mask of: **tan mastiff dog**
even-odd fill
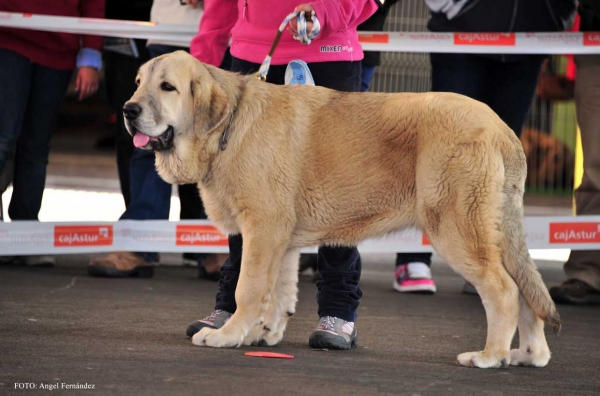
[[[169,183],[198,183],[208,216],[224,234],[242,234],[245,243],[240,276],[236,292],[237,311],[221,329],[203,329],[193,337],[193,344],[214,347],[234,347],[260,341],[272,346],[281,340],[289,318],[295,312],[299,248],[331,244],[351,245],[413,226],[422,229],[451,267],[477,288],[485,308],[488,326],[485,350],[460,354],[456,360],[462,365],[493,369],[513,365],[545,366],[551,357],[544,333],[544,322],[559,328],[561,319],[527,250],[523,225],[523,202],[526,162],[520,140],[488,106],[463,96],[449,93],[345,93],[314,86],[279,86],[259,81],[255,76],[241,76],[203,64],[183,51],[155,58],[140,68],[136,81],[139,87],[124,109],[128,128],[136,146],[155,150],[158,173]],[[520,341],[519,349],[509,350],[518,325]]]

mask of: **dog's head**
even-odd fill
[[[188,168],[203,157],[202,152],[206,150],[207,136],[227,117],[227,113],[233,107],[226,92],[226,85],[218,78],[227,78],[226,74],[200,62],[184,51],[177,51],[151,60],[141,67],[135,81],[138,87],[133,96],[123,107],[126,128],[132,137],[136,147],[155,151],[157,155],[157,167],[162,177],[170,183],[190,183],[198,180],[189,180],[198,169],[182,169],[182,163],[188,163]]]

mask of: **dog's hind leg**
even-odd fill
[[[544,321],[553,326],[558,330],[561,324],[560,317],[537,268],[531,258],[526,243],[523,225],[523,198],[525,175],[525,160],[521,152],[508,150],[507,154],[504,191],[505,199],[503,207],[503,220],[501,224],[501,228],[503,235],[501,246],[503,250],[503,264],[518,285],[520,293],[520,305],[518,329],[519,333],[519,349],[511,350],[511,365],[517,365],[543,367],[547,365],[550,359],[550,352],[544,333]]]
[[[254,224],[251,232],[243,233],[244,244],[242,257],[241,270],[235,294],[237,309],[233,316],[219,329],[204,328],[192,337],[193,345],[216,347],[237,347],[241,345],[252,328],[263,323],[265,314],[268,309],[281,264],[289,244],[289,235],[285,230],[272,226],[278,222],[274,221],[267,224]]]
[[[501,237],[499,226],[501,215],[503,173],[499,171],[501,165],[493,158],[489,158],[484,150],[476,149],[463,152],[465,156],[450,164],[453,168],[453,174],[444,174],[445,180],[425,180],[423,199],[418,208],[418,214],[422,226],[436,250],[446,259],[451,267],[476,287],[484,305],[488,326],[486,345],[483,351],[463,353],[457,356],[457,363],[464,366],[486,368],[506,368],[510,363],[510,346],[517,327],[519,307],[519,289],[503,265],[500,245]],[[435,194],[435,191],[449,192],[446,194]]]
[[[279,343],[283,337],[288,321],[294,314],[297,301],[297,293],[299,253],[299,249],[290,249],[286,254],[281,264],[278,277],[273,290],[270,304],[263,325],[258,325],[253,328],[245,339],[243,343],[245,345],[273,346]]]
[[[486,223],[476,226],[466,219],[448,219],[443,222],[453,223],[457,222],[458,230],[450,225],[443,227],[445,235],[454,235],[450,238],[428,232],[428,236],[434,247],[448,262],[451,267],[468,281],[475,286],[481,298],[485,309],[488,326],[486,345],[484,351],[463,353],[457,357],[457,363],[464,366],[486,368],[506,368],[510,363],[510,346],[517,327],[519,307],[519,294],[517,286],[503,267],[499,250],[493,241],[485,239],[481,234],[486,229],[494,226]],[[468,237],[463,239],[463,235]]]
[[[545,367],[549,362],[551,355],[549,348],[546,341],[544,330],[544,322],[534,313],[525,300],[521,296],[520,303],[519,320],[518,324],[519,336],[519,349],[515,349],[511,350],[511,365],[515,365],[539,367]]]

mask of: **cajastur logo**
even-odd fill
[[[585,223],[576,223],[550,223],[550,243],[554,243],[558,244],[563,243],[600,243],[600,223],[595,222]]]
[[[583,44],[586,45],[592,46],[593,45],[597,46],[600,45],[600,32],[584,32],[583,35]]]
[[[100,226],[55,226],[54,233],[54,247],[60,247],[94,246],[111,246],[113,243],[113,225],[102,225]]]
[[[454,45],[489,45],[510,46],[514,46],[516,43],[516,37],[514,33],[454,33]]]
[[[379,34],[376,33],[372,34],[367,34],[359,32],[359,42],[364,43],[380,43],[385,44],[389,43],[389,34],[385,33]]]
[[[177,225],[176,230],[176,246],[188,246],[192,245],[197,246],[228,246],[228,241],[227,237],[219,232],[214,226],[208,225]]]

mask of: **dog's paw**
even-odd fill
[[[283,337],[283,333],[278,331],[268,331],[270,332],[265,332],[265,333],[259,343],[259,345],[264,346],[275,346],[280,343]]]
[[[200,346],[205,346],[217,348],[235,347],[239,347],[242,343],[244,336],[242,335],[230,334],[223,331],[223,329],[213,329],[205,327],[193,336],[192,341],[193,345]]]
[[[481,351],[479,352],[469,352],[458,355],[456,363],[460,365],[468,367],[489,368],[506,368],[511,364],[510,356],[505,356],[501,355],[495,356],[490,356],[486,351]]]
[[[511,359],[510,364],[516,366],[545,367],[549,362],[551,356],[550,352],[547,348],[535,350],[529,347],[524,348],[516,349],[511,350]]]
[[[257,325],[252,328],[248,334],[244,339],[242,345],[246,345],[247,346],[251,345],[254,346],[259,345],[261,339],[264,333],[264,330],[262,325]]]
[[[279,331],[275,331],[271,330],[268,326],[262,325],[257,325],[250,331],[243,341],[243,345],[260,346],[275,346],[281,341],[283,337],[283,333]]]

